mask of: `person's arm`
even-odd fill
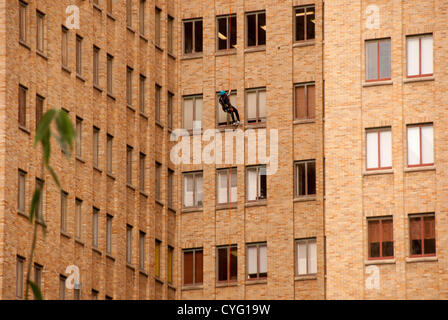
[[[227,94],[225,95],[230,96],[232,90],[229,90]]]

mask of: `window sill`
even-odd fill
[[[155,48],[162,52],[164,52],[164,49],[162,47],[161,48],[159,44],[155,44]]]
[[[149,116],[147,114],[140,112],[140,114],[139,112],[140,116],[147,120],[149,119]]]
[[[246,286],[249,285],[267,284],[267,279],[262,279],[264,280],[259,279],[261,280],[246,280]]]
[[[107,258],[113,261],[114,263],[115,261],[115,257],[108,253],[106,253],[106,258]]]
[[[108,97],[115,101],[117,99],[115,97],[112,93],[108,92],[107,95]]]
[[[40,51],[36,50],[36,54],[46,60],[48,60],[48,56],[44,53]]]
[[[162,129],[164,129],[164,127],[162,123],[159,122],[161,121],[155,120],[155,124],[161,128]]]
[[[293,48],[300,47],[314,46],[315,45],[315,41],[314,39],[312,40],[308,40],[297,42],[296,41],[293,45]]]
[[[245,204],[246,209],[248,207],[267,206],[267,200],[257,200],[259,201],[247,202]]]
[[[379,259],[375,260],[368,260],[363,263],[367,266],[368,265],[381,265],[390,264],[394,264],[396,263],[395,259]]]
[[[149,276],[147,272],[145,270],[139,269],[139,273],[144,276],[148,278]]]
[[[82,75],[78,74],[76,74],[76,78],[80,80],[85,83],[86,81],[86,80]]]
[[[72,72],[67,66],[61,65],[61,69],[69,74],[73,73]]]
[[[168,56],[175,60],[178,58],[172,53],[170,52],[166,53],[168,54]]]
[[[229,209],[229,204],[217,204],[216,207],[216,211],[220,210],[224,210]],[[230,209],[237,209],[237,203],[231,203],[230,205]]]
[[[130,26],[126,26],[126,29],[132,33],[134,34],[137,32]]]
[[[113,180],[116,180],[116,177],[110,173],[105,174],[108,175],[106,176]]]
[[[97,4],[93,3],[92,6],[93,4],[93,8],[101,12],[102,12],[102,8],[100,8]]]
[[[235,55],[237,54],[237,50],[235,49],[231,49],[230,51],[228,50],[220,50],[216,51],[215,56],[222,56]]]
[[[20,130],[28,134],[29,136],[30,134],[30,132],[27,128],[20,125],[18,126]]]
[[[260,46],[256,46],[247,48],[245,48],[244,53],[259,52],[266,51],[266,46],[264,45]]]
[[[94,247],[92,247],[92,251],[98,253],[96,254],[102,255],[102,253],[98,248]]]
[[[297,202],[305,202],[316,201],[316,195],[311,195],[307,196],[301,196],[296,198],[295,197],[293,201],[296,203]]]
[[[19,44],[24,47],[28,49],[29,50],[31,50],[31,47],[25,42],[21,40],[19,40]]]
[[[79,239],[75,238],[75,243],[76,243],[84,247],[85,245],[85,243]]]
[[[235,280],[228,282],[229,281],[224,281],[220,283],[221,282],[216,283],[216,288],[229,287],[234,287],[238,286],[238,284],[236,280]]]
[[[149,196],[146,192],[142,191],[139,191],[140,195],[145,196],[143,197],[148,198]]]
[[[266,128],[266,123],[264,120],[263,122],[253,123],[246,123],[245,125],[245,129],[259,129]]]
[[[29,215],[21,211],[17,211],[18,215],[23,217],[29,220]]]
[[[60,235],[68,239],[71,239],[71,235],[66,232],[62,231],[60,231]]]
[[[179,59],[184,60],[201,59],[203,58],[203,54],[201,53],[194,53],[192,54],[188,54],[184,55]]]
[[[381,86],[384,85],[393,85],[393,81],[391,80],[387,80],[383,81],[379,81],[363,82],[362,86],[365,87]]]
[[[94,84],[93,83],[93,88],[100,92],[101,93],[103,93],[103,89],[102,89],[98,86]]]
[[[183,208],[181,211],[181,213],[188,213],[199,212],[203,212],[203,208],[202,207],[200,208]]]
[[[203,290],[203,286],[201,285],[199,286],[185,286],[181,288],[182,291],[186,291],[199,290]]]
[[[295,276],[295,279],[293,280],[298,281],[315,280],[317,280],[317,275],[313,274],[315,275],[303,275]]]
[[[162,207],[164,207],[164,203],[159,200],[158,201],[156,198],[155,203],[161,206]]]
[[[438,260],[437,256],[430,256],[426,257],[407,257],[406,260],[407,263],[426,262],[437,262]]]
[[[102,170],[96,166],[93,166],[93,169],[100,173],[101,174],[102,174]]]
[[[135,272],[135,268],[132,264],[126,263],[126,267],[129,269],[130,269]]]
[[[421,76],[423,77],[408,78],[404,79],[403,82],[404,83],[424,82],[429,81],[435,81],[435,77],[433,76]]]
[[[436,167],[432,165],[433,166],[426,166],[414,167],[410,167],[404,168],[404,172],[412,172],[429,171],[436,171]]]
[[[136,189],[134,186],[128,183],[127,182],[126,187],[132,190],[133,191],[137,190]]]
[[[107,12],[106,15],[107,17],[114,21],[117,19],[111,14],[113,13]]]
[[[131,105],[127,104],[127,108],[135,113],[136,111]]]
[[[301,119],[299,120],[294,120],[293,123],[294,125],[299,124],[303,124],[314,123],[316,122],[315,119]]]
[[[363,176],[381,175],[384,174],[393,174],[395,170],[391,169],[380,170],[382,169],[379,170],[373,170],[365,171],[363,172]]]
[[[169,288],[176,291],[178,289],[172,284],[169,283],[167,284],[168,288]]]
[[[159,278],[160,277],[154,276],[155,281],[163,285],[164,283],[164,281]]]
[[[87,162],[85,160],[78,156],[76,156],[76,160],[84,164]]]
[[[148,42],[149,41],[147,37],[144,35],[140,33],[139,35],[140,39],[141,39],[146,42]]]
[[[176,209],[169,207],[168,206],[168,210],[174,213],[175,215],[177,213]]]

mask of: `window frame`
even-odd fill
[[[436,224],[436,217],[435,213],[420,213],[418,214],[409,214],[408,216],[409,242],[409,255],[411,258],[428,257],[436,257],[437,255],[437,240],[436,229],[437,231]],[[434,231],[435,249],[435,253],[425,254],[424,248],[424,218],[426,217],[433,217],[434,219]],[[412,240],[413,240],[411,236],[410,219],[420,218],[420,232],[422,247],[421,245],[422,254],[412,254]]]
[[[300,199],[310,197],[316,197],[317,193],[317,170],[316,159],[310,159],[306,160],[302,160],[294,161],[294,199]],[[314,163],[315,171],[315,193],[313,194],[309,194],[308,187],[308,164],[310,163]],[[300,182],[299,179],[299,170],[298,168],[299,164],[305,164],[305,194],[300,196],[299,191]]]
[[[238,172],[237,167],[232,167],[228,168],[222,168],[216,169],[216,205],[219,206],[233,205],[237,204],[238,200]],[[226,176],[227,183],[226,186],[227,201],[225,202],[218,202],[219,200],[218,194],[219,190],[219,178],[220,172],[225,172]],[[236,199],[232,199],[231,196],[232,190],[232,176],[235,171],[237,183],[236,185],[237,191],[237,195]]]
[[[41,191],[39,201],[35,209],[35,213],[36,221],[41,222],[39,223],[44,223],[44,217],[43,219],[44,211],[44,206],[45,184],[44,180],[37,177],[36,176],[35,185],[35,189],[40,188]]]
[[[76,149],[76,156],[77,158],[81,158],[82,156],[82,132],[83,132],[82,128],[83,124],[83,120],[81,117],[77,116],[76,117],[76,125],[75,129],[76,135],[76,139],[75,143]]]
[[[146,18],[146,0],[139,0],[139,31],[140,35],[145,36],[146,36],[146,26],[145,22]]]
[[[253,203],[263,201],[267,201],[268,195],[268,191],[267,174],[265,174],[266,178],[266,194],[264,198],[260,197],[260,193],[261,189],[260,185],[261,185],[261,178],[260,170],[264,169],[266,172],[266,165],[252,165],[250,166],[246,166],[245,170],[246,176],[245,180],[246,184],[245,193],[246,191],[246,198],[245,196],[246,203]],[[252,169],[257,169],[257,193],[256,200],[250,200],[248,199],[249,193],[249,185],[248,176],[249,178],[248,171]]]
[[[107,93],[110,95],[114,94],[113,93],[113,64],[114,58],[111,54],[107,53]]]
[[[160,162],[156,161],[155,164],[155,200],[159,202],[163,201],[162,200],[162,165]]]
[[[364,42],[365,65],[365,70],[364,75],[366,83],[367,82],[371,82],[390,81],[392,78],[392,43],[391,38],[380,38],[378,39],[366,39]],[[377,78],[375,79],[367,79],[368,60],[367,59],[367,43],[371,42],[370,43],[376,42],[377,46]],[[390,49],[389,53],[390,57],[390,77],[386,78],[381,78],[380,72],[381,72],[380,46],[381,41],[382,42],[386,42],[387,41],[391,42],[390,43]]]
[[[83,37],[78,34],[76,34],[76,73],[77,75],[82,77],[83,71],[82,51]]]
[[[366,155],[365,159],[366,163],[366,170],[368,171],[383,170],[389,170],[393,168],[393,154],[392,129],[389,125],[389,127],[371,128],[365,130],[365,135],[366,143],[365,145]],[[368,168],[367,165],[368,153],[367,134],[370,133],[377,133],[378,137],[378,167],[376,168]],[[391,166],[383,167],[381,165],[381,140],[380,138],[381,132],[387,132],[388,130],[391,134],[391,151],[390,149],[391,155]]]
[[[174,96],[175,96],[172,92],[168,91],[167,96],[168,96],[167,115],[167,125],[168,129],[172,129],[173,128],[174,118]]]
[[[226,245],[216,246],[216,282],[219,284],[232,283],[236,283],[238,280],[238,248],[237,244],[229,244],[231,245]],[[226,270],[227,271],[226,275],[227,279],[225,280],[219,280],[219,250],[221,250],[222,249],[226,249],[227,253],[227,260],[228,258]],[[231,253],[232,249],[236,249],[236,269],[237,267],[236,273],[236,277],[235,279],[231,279],[231,265],[232,267],[231,259],[232,255]]]
[[[92,213],[92,247],[98,249],[99,245],[99,214],[100,210],[98,208],[94,207],[93,206]]]
[[[95,45],[93,45],[93,65],[92,63],[93,69],[93,85],[97,87],[101,86],[100,85],[100,74],[99,76],[100,70],[99,72],[100,64],[100,48]]]
[[[128,186],[132,186],[133,185],[132,182],[133,176],[132,172],[133,168],[133,147],[129,145],[127,145],[126,148],[126,182]]]
[[[393,230],[394,226],[393,216],[383,216],[381,217],[371,217],[367,218],[367,250],[368,260],[385,260],[394,259],[395,257],[395,243],[394,234]],[[369,228],[369,223],[371,222],[379,222],[379,245],[380,243],[379,252],[380,256],[378,257],[371,257],[369,235],[370,237]],[[391,256],[383,256],[383,221],[386,221],[392,221],[392,235],[393,251],[393,255]]]
[[[293,7],[293,37],[294,43],[313,42],[315,41],[316,37],[316,23],[314,23],[315,27],[314,33],[314,37],[309,39],[308,40],[307,33],[307,23],[306,18],[308,14],[307,15],[307,10],[312,8],[314,11],[314,19],[316,22],[316,8],[315,4],[313,4],[309,5],[297,6]],[[303,9],[305,10],[304,15],[304,39],[302,40],[297,40],[297,10],[299,9]]]
[[[18,123],[20,127],[26,128],[27,124],[27,108],[28,92],[28,88],[25,86],[19,83],[18,109]]]
[[[155,7],[155,26],[154,30],[155,34],[154,41],[156,47],[161,47],[162,30],[162,9],[156,6]]]
[[[133,102],[133,68],[129,66],[126,66],[126,100],[127,106],[131,108],[132,110]]]
[[[225,124],[220,122],[219,121],[219,116],[220,112],[224,112],[220,103],[219,102],[220,95],[218,91],[216,94],[216,127],[219,128],[225,128],[231,125],[231,115],[228,113],[226,113],[226,117],[227,121]],[[231,97],[235,97],[235,102],[237,98],[237,90],[231,90],[231,92],[229,96],[229,100],[232,104]]]
[[[258,10],[260,11],[246,12],[245,15],[245,47],[248,48],[262,48],[266,46],[266,40],[267,30],[265,30],[265,44],[259,44],[259,27],[259,22],[258,24],[260,14],[264,14],[265,15],[265,19],[266,25],[267,27],[266,14],[266,10]],[[249,26],[248,21],[248,17],[253,15],[256,17],[255,20],[255,26],[256,30],[255,39],[255,45],[249,46],[248,37],[249,39],[249,32],[248,28]]]
[[[169,168],[168,169],[168,176],[167,180],[168,186],[168,196],[167,200],[168,208],[170,209],[174,209],[174,191],[175,175],[175,171]]]
[[[406,143],[407,158],[406,163],[408,168],[421,167],[433,166],[435,165],[435,161],[434,136],[434,123],[422,123],[420,124],[410,124],[406,126],[406,135],[407,145]],[[429,126],[433,128],[433,159],[434,161],[431,163],[423,163],[422,142],[422,127],[426,127],[424,126]],[[420,160],[419,164],[415,164],[411,165],[409,163],[409,134],[408,129],[413,127],[419,127],[419,136]]]
[[[196,206],[197,201],[196,178],[198,176],[202,176],[202,180],[203,178],[203,171],[195,171],[191,172],[183,172],[182,175],[182,208],[185,209],[199,209],[203,208],[203,205],[204,199],[202,199],[202,203],[197,205]],[[193,177],[193,206],[185,206],[185,177],[190,175],[194,176]]]
[[[27,172],[23,170],[19,169],[18,170],[18,185],[17,192],[18,196],[17,201],[17,212],[21,213],[22,214],[27,215],[26,210],[26,182]],[[20,190],[21,183],[21,179],[23,179],[23,190]],[[21,205],[22,199],[23,201],[23,209],[22,211]]]
[[[93,144],[92,142],[93,151],[92,155],[93,165],[94,168],[99,168],[99,158],[100,150],[99,152],[100,146],[99,147],[100,141],[100,130],[98,127],[94,126],[93,127]]]
[[[125,6],[126,4],[126,12],[125,10],[126,17],[125,15],[126,25],[127,27],[132,29],[133,18],[132,15],[132,0],[126,0]]]
[[[81,199],[77,198],[75,198],[75,239],[79,241],[82,241],[82,205],[83,201]]]
[[[195,121],[200,121],[198,120],[197,119],[197,107],[196,100],[201,99],[202,101],[202,107],[201,114],[202,116],[200,120],[201,124],[201,128],[202,130],[203,114],[203,104],[204,106],[203,94],[198,94],[194,95],[182,96],[182,123],[183,129],[185,129],[191,132],[195,129],[194,124]],[[192,129],[186,129],[185,122],[185,101],[192,99],[193,101],[193,110],[192,125]]]
[[[318,255],[317,242],[317,238],[315,237],[311,237],[309,238],[295,239],[294,244],[294,261],[295,277],[313,276],[317,276],[318,272],[318,265],[317,261]],[[307,265],[306,270],[307,268],[307,273],[305,274],[299,274],[299,270],[298,257],[299,257],[298,246],[301,243],[306,243],[307,253],[306,252],[307,260],[306,258]],[[316,245],[316,273],[310,273],[309,270],[309,244],[314,242]]]
[[[61,190],[61,199],[60,224],[60,232],[65,233],[67,233],[68,232],[67,227],[67,223],[68,203],[68,193],[65,191]]]
[[[45,38],[46,28],[45,23],[46,25],[46,17],[45,13],[41,12],[40,10],[36,10],[36,51],[42,54],[45,54],[46,48]],[[39,48],[39,45],[41,45],[41,48]]]
[[[168,14],[167,17],[167,52],[170,54],[174,54],[174,47],[175,43],[174,38],[174,24],[175,18],[172,16]]]
[[[155,92],[154,96],[155,102],[154,101],[155,109],[155,119],[156,123],[161,123],[161,106],[162,90],[162,86],[156,83],[155,86]]]
[[[126,264],[128,265],[132,265],[132,243],[133,239],[132,238],[133,226],[129,224],[126,224]]]
[[[155,278],[160,279],[161,275],[161,262],[160,264],[161,258],[161,253],[162,241],[155,239],[155,243],[154,260],[154,268],[155,266],[154,274]]]
[[[433,58],[433,72],[429,74],[422,74],[422,38],[431,36],[432,40],[434,41],[434,37],[433,33],[424,33],[426,34],[411,35],[407,35],[406,38],[406,74],[407,78],[413,78],[430,77],[434,75],[434,42],[433,44],[432,50]],[[417,75],[408,75],[409,71],[409,63],[408,59],[409,55],[408,44],[408,40],[412,38],[418,38],[419,40],[419,74]]]
[[[146,238],[146,234],[145,232],[140,230],[139,233],[139,267],[141,271],[145,271],[146,269],[146,265],[145,261],[146,257],[145,252]]]
[[[108,133],[107,135],[106,148],[106,153],[107,158],[106,169],[107,174],[112,175],[113,173],[113,136]]]
[[[294,108],[293,114],[294,112],[294,120],[302,121],[311,120],[315,120],[316,118],[316,86],[315,82],[307,82],[305,83],[300,83],[294,84],[294,89],[293,87],[294,92],[293,97],[294,101],[293,110]],[[306,106],[307,116],[304,118],[299,118],[297,114],[297,108],[296,104],[297,102],[297,98],[296,89],[299,87],[304,87],[305,94]],[[314,116],[310,118],[310,107],[308,93],[308,88],[310,87],[314,87]]]
[[[139,155],[139,188],[142,193],[145,193],[146,189],[146,154],[145,154],[142,152],[140,152]]]
[[[175,254],[174,247],[168,245],[167,252],[167,283],[171,285],[172,285],[174,281],[174,277],[173,273],[174,269],[174,256]]]
[[[36,130],[37,130],[41,117],[42,119],[44,107],[45,101],[45,97],[42,96],[38,94],[36,94],[36,107],[35,118]]]
[[[67,68],[68,68],[69,61],[68,48],[68,40],[69,30],[66,26],[62,25],[61,40],[61,63],[62,67]]]
[[[260,276],[260,247],[266,247],[266,269],[267,269],[267,242],[259,242],[257,243],[252,243],[246,244],[246,281],[256,281],[265,280],[268,278],[268,274],[267,270],[266,271],[266,276]],[[249,248],[253,248],[254,246],[257,250],[257,274],[256,278],[250,278],[249,275]]]
[[[234,14],[229,14],[216,16],[216,51],[219,52],[227,51],[236,49],[235,45],[237,45],[237,33],[236,35],[235,44],[232,49],[231,38],[232,27],[231,24],[231,18],[235,18],[236,29],[234,30],[237,30],[237,17],[236,13],[232,13]],[[221,19],[225,19],[226,21],[226,32],[231,35],[229,35],[226,40],[222,41],[226,41],[226,48],[224,49],[219,49],[219,40],[222,40],[222,39],[219,38],[220,31],[219,33],[219,20]],[[230,20],[230,25],[229,23]]]
[[[182,51],[183,55],[188,56],[193,55],[197,55],[199,56],[203,54],[203,31],[204,27],[203,23],[203,19],[204,18],[200,17],[199,18],[195,18],[187,19],[182,20]],[[185,23],[189,23],[190,21],[192,24],[192,52],[188,53],[186,53],[185,48]],[[202,31],[201,29],[202,37],[202,46],[201,51],[196,51],[196,22],[201,20],[202,24]]]
[[[107,214],[106,217],[106,254],[108,255],[112,255],[112,244],[113,228],[112,230],[113,224],[113,216],[109,214]]]
[[[21,42],[25,44],[27,44],[28,32],[28,24],[29,26],[28,17],[28,3],[27,3],[23,1],[19,0],[19,42]]]
[[[246,89],[245,92],[245,124],[250,126],[254,126],[265,125],[267,120],[267,92],[266,87],[260,87],[258,88],[254,88]],[[249,122],[248,114],[249,112],[248,93],[253,93],[251,92],[256,92],[256,116],[255,121],[252,120]],[[266,115],[264,118],[260,117],[260,104],[259,93],[261,92],[264,91],[266,96],[266,105],[265,107],[266,111]]]
[[[16,258],[16,297],[19,299],[24,299],[25,277],[24,278],[25,272],[25,263],[26,259],[24,257],[17,255]]]
[[[203,260],[204,254],[204,250],[201,246],[200,248],[195,248],[183,249],[182,252],[182,286],[185,287],[199,287],[203,285],[203,279],[202,277],[202,282],[197,282],[196,279],[196,253],[198,252],[202,252],[202,260]],[[193,255],[193,259],[192,257],[193,264],[192,268],[193,278],[193,282],[190,284],[185,284],[185,276],[184,278],[185,270],[185,253],[190,253],[190,251]],[[204,270],[203,265],[203,261],[202,263],[202,275]]]
[[[141,74],[140,73],[139,80],[139,110],[141,114],[146,114],[146,82],[147,78],[145,75]]]

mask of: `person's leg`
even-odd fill
[[[232,118],[232,122],[235,122],[234,113],[233,113],[231,108],[229,109],[228,110],[228,114],[229,112]]]
[[[233,107],[232,110],[233,108],[233,113],[235,113],[237,120],[237,121],[241,121],[240,120],[239,114],[237,108]]]

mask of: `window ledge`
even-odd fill
[[[260,46],[257,46],[245,48],[244,52],[246,53],[257,52],[266,51],[266,46],[264,45]]]
[[[162,123],[160,121],[156,120],[155,119],[155,124],[161,128],[162,129],[164,129],[164,127]]]
[[[249,285],[265,284],[267,284],[267,279],[262,279],[264,280],[246,280],[246,286]]]
[[[28,134],[30,134],[30,132],[26,127],[19,125],[19,127],[18,125],[19,129]]]
[[[144,35],[140,33],[139,35],[140,39],[145,40],[143,41],[148,42],[149,41],[147,37]]]
[[[381,175],[384,174],[393,174],[395,170],[391,169],[380,170],[382,169],[379,170],[373,170],[365,171],[363,172],[363,176]]]
[[[44,53],[40,51],[36,50],[36,54],[46,60],[48,60],[48,56]]]
[[[147,121],[149,119],[148,115],[144,113],[140,112],[140,116],[146,119]]]
[[[315,45],[315,41],[314,39],[312,40],[308,40],[297,42],[296,41],[293,45],[293,48],[300,47],[314,46]]]
[[[229,204],[217,204],[216,206],[216,210],[224,210],[229,209]],[[237,203],[231,203],[230,205],[230,209],[237,209]]]
[[[199,212],[203,212],[203,208],[183,208],[181,211],[181,213],[188,213]]]
[[[294,120],[293,123],[294,124],[303,124],[314,123],[317,121],[314,119],[302,119],[298,120]]]
[[[82,81],[82,82],[86,82],[86,78],[85,78],[81,75],[80,74],[76,74],[76,78]]]
[[[420,167],[410,167],[404,168],[404,172],[411,172],[428,171],[436,171],[436,167],[434,166],[422,166]]]
[[[266,123],[264,120],[263,122],[255,123],[245,123],[245,129],[259,129],[266,128]]]
[[[128,104],[127,103],[127,108],[132,111],[135,112],[136,112],[135,108],[132,106]]]
[[[155,44],[155,48],[162,52],[164,52],[164,50],[159,44]]]
[[[107,173],[107,177],[111,178],[112,180],[116,180],[116,178],[113,174],[109,173]]]
[[[28,49],[29,50],[31,50],[31,47],[25,42],[21,40],[19,40],[19,44]]]
[[[216,283],[216,288],[229,287],[233,287],[238,286],[238,285],[237,281],[233,280],[235,281],[229,281],[231,282],[225,281]]]
[[[102,255],[102,254],[101,250],[97,249],[99,248],[93,247],[92,246],[92,251],[96,252],[97,254]]]
[[[180,59],[183,60],[188,60],[204,58],[203,57],[202,51],[201,53],[196,53],[183,55]]]
[[[132,264],[126,263],[126,267],[129,269],[130,269],[135,272],[135,268]]]
[[[406,260],[407,263],[426,262],[437,262],[438,260],[437,256],[432,256],[428,257],[407,257]]]
[[[61,65],[61,69],[69,74],[73,73],[72,72],[67,66]]]
[[[94,6],[92,7],[100,11],[101,12],[102,12],[102,8],[97,5],[98,4],[93,3],[92,5]]]
[[[115,262],[115,257],[108,253],[106,253],[106,258],[107,258]]]
[[[60,231],[60,235],[68,239],[71,239],[71,235],[69,233],[62,231]]]
[[[226,49],[222,50],[220,50],[216,51],[215,56],[222,56],[235,55],[237,54],[237,50],[235,49],[231,49],[230,51]]]
[[[85,244],[82,240],[75,238],[75,243],[76,243],[84,247],[85,245]]]
[[[386,80],[384,81],[377,81],[367,82],[363,82],[362,86],[365,87],[381,86],[384,85],[393,85],[393,81],[391,80]]]
[[[143,197],[148,198],[149,196],[146,192],[142,191],[139,191],[140,195],[145,196]]]
[[[178,58],[172,53],[170,52],[166,53],[168,54],[168,56],[175,60]]]
[[[199,290],[203,290],[203,286],[201,285],[199,286],[185,286],[181,288],[182,291],[186,291]]]
[[[309,196],[302,196],[295,198],[294,197],[294,202],[304,202],[315,201],[317,200],[316,195],[311,195]]]
[[[394,264],[396,263],[395,259],[379,259],[377,260],[369,260],[365,261],[364,265],[379,265],[390,264]]]
[[[139,273],[144,276],[147,277],[149,277],[148,273],[144,270],[140,269],[139,268]]]
[[[93,84],[93,88],[100,92],[101,94],[103,92],[103,88],[102,90],[98,85]]]
[[[154,276],[155,281],[163,285],[164,283],[164,281],[159,278],[160,277]]]
[[[29,219],[29,215],[21,211],[17,211],[18,215],[19,215],[27,219]]]
[[[126,187],[132,190],[133,191],[137,190],[136,189],[134,186],[128,183],[127,182]]]
[[[87,162],[85,160],[78,156],[76,156],[76,160],[84,164]]]
[[[167,284],[168,288],[172,289],[176,291],[178,289],[172,284],[169,283]]]
[[[116,99],[116,98],[112,93],[108,92],[107,95],[108,97],[115,101]]]
[[[246,209],[248,207],[267,206],[267,200],[258,200],[260,201],[246,202],[245,204]]]
[[[108,18],[109,18],[114,21],[117,19],[111,14],[113,13],[107,12],[106,14]]]
[[[433,76],[421,76],[423,77],[408,78],[404,79],[403,82],[404,83],[423,82],[430,81],[435,81],[435,77]]]
[[[157,204],[163,207],[164,207],[164,203],[159,200],[156,199],[155,202]]]
[[[101,174],[102,174],[102,170],[96,166],[93,166],[93,169],[100,173]]]
[[[175,215],[177,211],[176,210],[176,209],[169,207],[168,206],[168,210],[174,213]]]
[[[295,276],[295,279],[293,280],[298,281],[315,280],[317,280],[317,275],[298,275],[300,276]]]
[[[134,34],[137,32],[130,26],[126,26],[126,29]]]

